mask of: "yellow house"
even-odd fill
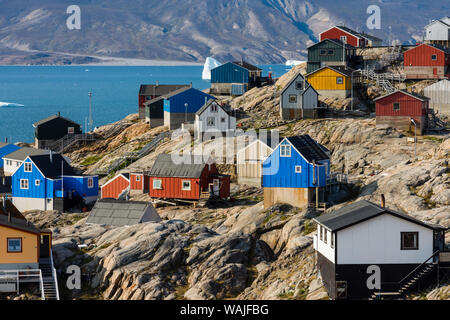
[[[340,66],[325,66],[306,75],[306,79],[319,94],[326,97],[330,97],[344,99],[351,96],[352,82],[351,75],[354,70],[348,67]]]
[[[49,258],[51,247],[51,231],[41,231],[28,221],[25,218],[9,200],[3,199],[0,203],[0,270],[14,270],[39,269],[39,260],[43,258]]]

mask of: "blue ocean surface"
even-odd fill
[[[56,113],[60,112],[62,116],[72,119],[84,127],[89,114],[89,101],[88,92],[92,90],[93,120],[94,127],[117,121],[132,113],[138,113],[138,94],[140,85],[154,83],[158,80],[160,84],[188,84],[192,82],[194,88],[202,90],[210,87],[210,82],[201,79],[203,66],[0,66],[0,141],[7,139],[11,142],[32,142],[34,138],[34,132],[33,123]],[[272,71],[275,77],[279,77],[290,69],[283,65],[258,65],[263,71],[263,76],[267,76],[268,72]]]

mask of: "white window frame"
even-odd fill
[[[280,145],[280,157],[291,157],[291,146],[286,144],[287,145]]]
[[[320,225],[319,230],[320,235],[318,236],[320,236],[320,240],[323,241],[323,226]]]
[[[343,77],[336,77],[336,84],[343,84],[344,82]]]
[[[191,181],[189,180],[182,180],[181,182],[181,186],[183,191],[191,191]],[[185,187],[184,184],[184,183],[188,183],[189,184],[189,188]]]
[[[153,184],[153,189],[160,190],[162,190],[162,180],[160,179],[153,179],[152,186]]]
[[[289,103],[297,103],[297,95],[295,94],[289,94],[288,101],[289,99]]]
[[[29,188],[29,180],[27,179],[20,179],[20,189],[24,190],[28,190]]]
[[[24,165],[24,172],[32,172],[32,163],[30,162],[25,162]],[[29,167],[29,170],[26,168]]]
[[[215,126],[215,117],[207,117],[206,122],[207,126],[211,127]]]
[[[433,61],[437,61],[437,55],[436,54],[432,54],[431,56],[431,60]]]
[[[340,41],[346,44],[347,42],[347,36],[340,36]]]
[[[36,179],[35,182],[35,186],[40,186],[40,179]]]
[[[295,173],[302,173],[302,166],[297,166],[299,165],[295,166]]]
[[[92,189],[94,186],[94,179],[92,178],[88,178],[88,182],[87,185],[89,189]]]
[[[75,128],[73,127],[68,127],[68,134],[74,134],[75,130]]]
[[[140,182],[141,181],[141,177],[142,176],[138,175],[136,177],[136,182]]]

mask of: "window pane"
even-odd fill
[[[21,239],[8,239],[8,251],[11,252],[20,252],[21,250]]]

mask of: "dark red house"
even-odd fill
[[[113,178],[103,185],[101,187],[101,197],[102,199],[109,198],[118,199],[119,195],[126,189],[130,186],[130,176],[127,172],[122,174],[118,174]]]
[[[139,100],[138,104],[139,106],[139,119],[145,119],[145,110],[144,103],[153,99],[161,96],[166,95],[174,91],[185,87],[189,87],[191,85],[161,85],[158,83],[154,84],[148,85],[141,85],[139,92]]]
[[[322,40],[328,39],[339,40],[348,44],[354,47],[363,47],[382,46],[382,40],[373,36],[364,33],[360,33],[349,28],[344,26],[334,26],[319,34],[319,41],[324,41]]]
[[[404,69],[407,79],[443,79],[450,78],[450,48],[444,47],[434,44],[421,44],[404,52]]]
[[[429,98],[401,90],[380,97],[374,100],[376,104],[376,125],[387,125],[402,130],[410,131],[414,132],[415,128],[411,120],[412,118],[417,126],[417,133],[422,134],[427,125],[427,119],[429,111]]]
[[[149,173],[149,194],[151,198],[197,200],[204,198],[217,197],[223,199],[229,197],[230,191],[230,176],[219,174],[217,167],[213,161],[205,162],[202,156],[189,156],[186,162],[178,164],[173,161],[170,154],[160,154]]]

